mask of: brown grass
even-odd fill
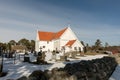
[[[83,54],[87,55],[95,55],[100,53],[98,53],[89,51]]]

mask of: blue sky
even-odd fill
[[[78,38],[88,44],[93,45],[97,39],[100,39],[103,43],[107,42],[111,45],[120,45],[120,1],[118,0],[0,0],[0,42],[7,42],[11,40],[15,40],[17,41],[22,38],[26,38],[31,40],[31,39],[35,40],[36,36],[36,31],[37,29],[45,31],[53,31],[55,32],[60,30],[70,25],[71,29],[74,31]]]

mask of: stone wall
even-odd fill
[[[116,58],[110,57],[104,57],[100,59],[96,59],[87,61],[82,61],[75,63],[71,63],[67,64],[64,68],[55,68],[50,71],[48,70],[44,71],[38,70],[33,72],[28,78],[22,77],[17,80],[108,80],[111,75],[115,69],[117,65],[117,63],[115,59]]]

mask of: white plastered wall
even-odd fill
[[[40,41],[39,44],[39,51],[41,47],[43,51],[49,51],[47,50],[53,51],[54,47],[53,41]],[[42,47],[45,46],[45,48]]]
[[[35,44],[35,51],[37,51],[38,53],[39,49],[39,42],[38,31],[37,31]]]
[[[82,52],[83,48],[83,46],[78,39],[73,31],[68,27],[67,29],[60,38],[61,40],[60,39],[60,44],[61,48],[63,45],[64,47],[66,43],[70,40],[76,40],[76,41],[73,46],[74,47],[80,47]],[[66,47],[66,51],[69,51],[71,49],[67,48]],[[74,50],[73,48],[72,50]]]

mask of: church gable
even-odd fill
[[[78,40],[74,32],[68,27],[66,31],[64,33],[60,38],[63,40]]]

